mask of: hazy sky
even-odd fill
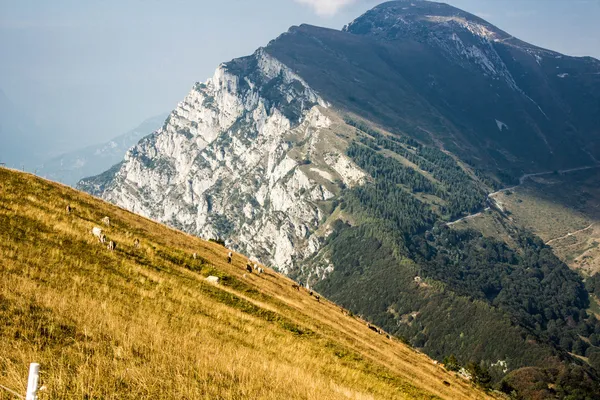
[[[11,100],[54,134],[61,151],[107,140],[134,127],[148,117],[170,110],[184,97],[194,82],[207,80],[220,62],[251,53],[294,25],[304,23],[339,28],[381,1],[368,0],[39,0],[0,0],[0,87]],[[600,59],[600,0],[448,0],[450,4],[479,15],[523,40],[571,55],[591,55]]]

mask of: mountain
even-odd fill
[[[263,50],[259,50],[256,54],[220,67],[213,78],[205,83],[198,83],[167,119],[162,128],[129,150],[122,165],[97,178],[83,180],[79,185],[133,211],[207,238],[225,238],[239,250],[269,262],[285,271],[291,267],[294,258],[310,256],[317,249],[323,232],[318,232],[333,197],[341,192],[342,187],[359,183],[366,175],[343,154],[348,142],[335,135],[336,123],[344,125],[338,116],[328,110],[327,104],[294,73]],[[234,74],[235,67],[247,80]]]
[[[293,28],[268,46],[267,51],[302,76],[312,88],[339,109],[355,113],[394,132],[407,134],[423,142],[440,145],[467,161],[496,173],[497,168],[526,170],[563,168],[593,163],[598,156],[600,109],[600,61],[592,58],[570,57],[524,43],[477,17],[445,4],[396,1],[382,4],[351,23],[342,32],[309,26]]]
[[[160,127],[167,115],[166,114],[150,118],[141,123],[138,127],[111,140],[109,142],[90,146],[55,157],[43,163],[43,165],[38,171],[38,175],[73,186],[75,186],[82,178],[100,173],[120,162],[127,150],[138,142],[141,138],[150,134]]]
[[[500,218],[511,218],[487,196],[505,186],[517,184],[524,174],[596,165],[600,135],[600,62],[594,59],[570,57],[524,43],[477,17],[448,5],[421,1],[395,1],[379,5],[340,31],[305,25],[294,27],[255,53],[220,65],[212,79],[196,85],[167,119],[163,127],[128,151],[122,164],[78,184],[80,188],[130,210],[204,238],[223,239],[230,246],[272,266],[395,334],[439,361],[480,369],[490,376],[487,384],[530,398],[561,398],[600,394],[598,383],[600,366],[590,361],[600,349],[591,338],[600,332],[600,323],[589,310],[589,294],[579,275],[569,269],[541,239],[517,226],[500,239],[457,228],[448,223],[490,207]]]
[[[292,281],[267,268],[263,274],[245,272],[246,256],[234,253],[232,265],[227,263],[227,249],[216,243],[206,242],[135,215],[67,187],[27,174],[0,168],[0,352],[3,356],[2,385],[24,392],[28,362],[41,363],[42,398],[77,399],[81,398],[158,399],[188,398],[317,399],[375,398],[380,399],[484,399],[493,398],[399,341],[372,331],[365,323],[322,297],[319,302],[304,289],[294,290]],[[111,252],[90,233],[95,226],[102,226],[109,240],[118,244]],[[216,285],[205,279],[210,276],[220,278]],[[100,221],[107,215],[110,219],[110,227]],[[68,203],[73,208],[70,214],[64,210]]]

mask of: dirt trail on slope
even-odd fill
[[[547,175],[552,174],[556,172],[562,174],[592,169],[596,168],[600,168],[600,165],[593,165],[591,166],[587,166],[555,171],[547,171],[535,173],[525,174],[519,178],[519,184],[514,186],[498,190],[498,191],[488,194],[487,198],[488,202],[492,202],[495,206],[502,210],[502,203],[499,202],[493,197],[501,193],[513,190],[522,185],[523,185],[526,180],[532,177]],[[474,218],[482,214],[482,211],[476,213],[468,215],[459,219],[450,222],[445,225],[447,226],[451,226],[462,221]],[[489,207],[484,210],[485,211],[489,209]],[[558,239],[552,239],[557,241]],[[574,234],[579,232],[574,232]]]
[[[544,244],[548,245],[556,241],[557,241],[573,236],[577,234],[588,230],[593,227],[596,223],[597,222],[594,222],[587,227],[577,231],[568,233],[565,235],[564,236],[549,240]]]

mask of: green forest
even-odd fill
[[[361,139],[348,146],[347,154],[373,178],[368,184],[346,190],[340,198],[340,209],[358,218],[354,226],[338,221],[325,244],[329,259],[334,265],[334,272],[316,287],[328,297],[441,361],[452,357],[453,363],[472,371],[482,385],[517,393],[530,385],[529,380],[542,380],[556,398],[595,398],[599,393],[600,321],[587,313],[590,291],[600,290],[600,279],[590,279],[587,290],[580,276],[558,259],[542,240],[527,232],[517,232],[513,238],[516,248],[471,230],[456,231],[446,226],[443,222],[480,209],[485,205],[485,187],[491,188],[478,173],[470,174],[451,157],[443,152],[400,137],[385,136],[375,130],[353,123]],[[430,178],[401,162],[395,155],[403,157],[431,176]],[[420,198],[421,194],[430,195],[428,202]],[[572,355],[587,358],[588,363]],[[356,296],[357,291],[368,295]]]

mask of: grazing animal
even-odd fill
[[[103,234],[102,233],[99,239],[99,240],[101,244],[105,244],[106,242],[106,236]]]
[[[296,284],[292,284],[292,288],[298,290],[296,291],[300,291],[300,286]]]
[[[111,240],[108,245],[107,248],[108,250],[113,251],[116,249],[116,244],[115,242]]]
[[[378,328],[374,326],[369,323],[367,324],[368,328],[375,332],[379,334],[380,333]]]
[[[110,226],[110,218],[107,216],[103,218],[102,221],[106,226]]]
[[[72,210],[70,205],[67,205],[66,208],[66,213],[69,214],[70,214]]]
[[[451,386],[451,384],[447,381],[444,380],[443,383],[445,386]]]
[[[264,272],[264,271],[260,266],[258,269],[258,273],[261,274],[265,273]]]
[[[136,249],[140,247],[140,243],[139,239],[136,238],[134,241],[134,248],[136,248]]]
[[[258,267],[256,263],[254,263],[253,268],[255,271],[258,270]]]
[[[312,295],[314,294],[312,290],[310,290],[309,293],[310,296],[314,296]]]
[[[246,270],[250,273],[254,272],[253,271],[253,269],[251,265],[249,264],[246,265]]]
[[[92,230],[92,234],[99,239],[100,239],[103,234],[103,233],[102,229],[98,227],[94,227]]]
[[[320,304],[320,297],[321,296],[317,295],[315,297],[318,303],[319,302]]]
[[[213,276],[208,276],[206,279],[207,282],[217,285],[219,284],[219,277]]]
[[[229,252],[228,255],[228,263],[231,264],[233,255],[232,252]]]
[[[197,258],[197,253],[193,253],[193,259],[196,260]]]

